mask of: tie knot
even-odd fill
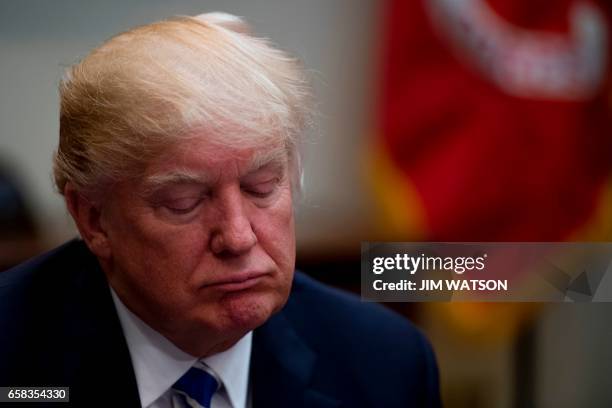
[[[191,367],[172,387],[178,394],[182,395],[189,406],[197,408],[210,408],[210,405],[213,394],[219,389],[219,383],[213,374],[209,373],[205,369],[197,367]]]

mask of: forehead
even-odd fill
[[[248,146],[224,145],[217,142],[212,142],[202,137],[178,141],[150,163],[145,170],[145,182],[153,182],[157,184],[169,177],[179,179],[182,173],[188,178],[195,177],[208,179],[213,178],[219,178],[225,175],[240,176],[266,166],[285,168],[288,162],[288,152],[282,143],[273,143],[269,145],[257,146]]]

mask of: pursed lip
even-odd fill
[[[235,274],[231,276],[220,279],[217,281],[207,284],[206,287],[227,291],[235,291],[247,289],[259,283],[268,273],[266,272],[254,272],[247,272]]]

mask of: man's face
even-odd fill
[[[244,149],[223,147],[200,138],[184,140],[149,164],[142,179],[118,184],[102,210],[101,228],[106,231],[111,254],[109,258],[101,260],[110,282],[122,300],[133,312],[184,350],[196,355],[201,355],[225,348],[248,331],[262,324],[286,302],[292,281],[295,257],[294,217],[287,155],[283,148]]]

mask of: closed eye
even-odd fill
[[[191,197],[187,198],[183,198],[164,202],[161,206],[173,213],[179,215],[187,214],[191,212],[197,208],[202,201],[203,201],[204,197]]]
[[[276,177],[272,179],[259,183],[244,185],[243,184],[242,188],[246,193],[253,196],[257,198],[265,198],[269,196],[275,192],[279,183],[280,179]]]

